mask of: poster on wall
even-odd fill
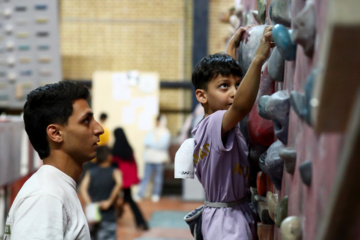
[[[112,88],[113,98],[116,100],[130,100],[131,98],[131,89],[130,80],[125,72],[121,73],[116,73],[112,74]]]
[[[138,161],[139,173],[142,174],[142,166],[143,141],[148,131],[152,129],[155,125],[156,118],[159,113],[159,93],[160,83],[158,73],[150,72],[143,72],[132,70],[131,71],[115,72],[96,72],[93,74],[92,91],[92,107],[96,120],[101,113],[105,113],[109,116],[106,125],[110,132],[110,146],[114,140],[113,133],[114,129],[119,127],[123,128],[128,139],[133,149]]]

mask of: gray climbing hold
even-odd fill
[[[259,116],[265,119],[271,120],[270,116],[268,115],[267,110],[266,111],[268,101],[270,97],[269,95],[264,95],[260,97],[258,104],[258,110]]]
[[[280,149],[282,149],[284,146],[281,141],[277,140],[279,141],[274,142],[265,153],[263,153],[259,160],[259,165],[262,171],[268,175],[269,175],[276,189],[281,190],[283,171],[283,160],[280,158],[278,153]]]
[[[315,6],[314,1],[308,0],[304,7],[297,15],[294,19],[292,27],[293,29],[293,37],[294,41],[303,47],[305,53],[308,57],[312,57],[314,50],[315,39],[316,31]]]
[[[273,122],[274,126],[274,132],[276,136],[282,143],[287,144],[288,136],[289,115],[290,107],[290,103],[289,96],[286,89],[281,91],[278,91],[272,94],[268,100],[266,106],[266,110],[267,114]]]
[[[242,74],[244,77],[254,57],[265,27],[265,25],[261,25],[259,26],[255,26],[250,28],[243,34],[243,38],[240,43],[238,50],[239,56],[239,60],[238,60],[240,67],[242,71]]]
[[[278,139],[282,141],[285,144],[287,144],[288,134],[289,114],[290,106],[290,102],[289,97],[287,93],[287,89],[282,91],[278,91],[271,95],[272,96],[265,95],[260,98],[258,104],[258,108],[259,114],[262,118],[272,120],[274,124],[274,132]]]
[[[314,69],[309,76],[306,82],[305,89],[305,94],[296,91],[292,91],[290,95],[290,103],[294,111],[301,119],[305,120],[307,124],[311,126],[311,107],[310,103],[312,96],[312,94],[315,78],[318,72],[318,69]]]
[[[268,70],[271,80],[279,82],[283,82],[284,78],[284,73],[285,59],[279,52],[277,47],[275,47],[272,52],[270,57],[268,61]]]
[[[291,25],[290,10],[291,4],[291,0],[272,0],[270,5],[269,14],[271,21],[274,24],[281,24],[287,27],[290,27]]]
[[[308,109],[308,111],[305,117],[305,121],[311,126],[312,125],[311,120],[311,101],[313,93],[313,90],[315,79],[319,71],[319,69],[318,68],[314,68],[308,78],[306,82],[305,89],[305,95],[306,105]]]
[[[311,161],[307,161],[303,163],[299,166],[300,175],[303,182],[305,184],[308,186],[312,185],[311,184],[312,174],[312,163]]]
[[[284,148],[279,151],[279,155],[284,162],[284,164],[286,172],[291,173],[289,174],[294,174],[296,162],[296,151],[290,148]]]
[[[307,114],[309,110],[307,104],[306,105],[305,95],[306,94],[295,91],[291,91],[290,96],[290,103],[294,111],[301,119],[305,119]]]

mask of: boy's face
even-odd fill
[[[99,137],[104,131],[100,124],[93,118],[93,113],[85,99],[77,99],[73,104],[73,111],[72,115],[68,118],[68,124],[61,127],[61,130],[63,138],[63,149],[68,155],[81,164],[92,159],[96,156],[96,150],[98,147],[97,142],[99,141]]]
[[[224,76],[219,74],[216,78],[214,78],[209,82],[207,90],[203,90],[199,89],[196,90],[196,94],[199,102],[203,104],[206,115],[209,115],[219,110],[225,110],[229,109],[233,102],[235,94],[238,88],[241,81],[240,77],[232,75],[228,76]]]

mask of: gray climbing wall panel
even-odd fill
[[[0,0],[0,108],[18,109],[22,109],[27,94],[33,89],[39,86],[49,83],[57,82],[61,80],[61,64],[58,23],[58,0],[29,0],[25,1],[15,0]]]

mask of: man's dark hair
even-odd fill
[[[200,89],[207,90],[207,86],[211,79],[216,78],[220,74],[224,76],[228,76],[232,75],[242,77],[241,69],[238,63],[230,56],[226,54],[220,53],[210,55],[206,57],[202,58],[193,71],[192,76],[192,82],[196,91],[196,89]]]
[[[101,121],[105,121],[107,118],[108,117],[106,113],[101,113],[100,115],[100,119]]]
[[[110,154],[111,154],[111,149],[107,146],[101,146],[97,149],[96,158],[97,164],[100,164],[105,162]]]
[[[38,153],[40,158],[43,159],[49,156],[50,152],[49,143],[47,139],[47,134],[46,129],[49,124],[59,124],[66,125],[68,122],[68,118],[73,114],[73,103],[75,100],[82,99],[88,100],[90,93],[88,88],[82,84],[69,81],[60,81],[62,82],[42,86],[30,92],[27,96],[27,100],[24,106],[24,114],[23,116],[25,125],[25,129],[34,148]]]

